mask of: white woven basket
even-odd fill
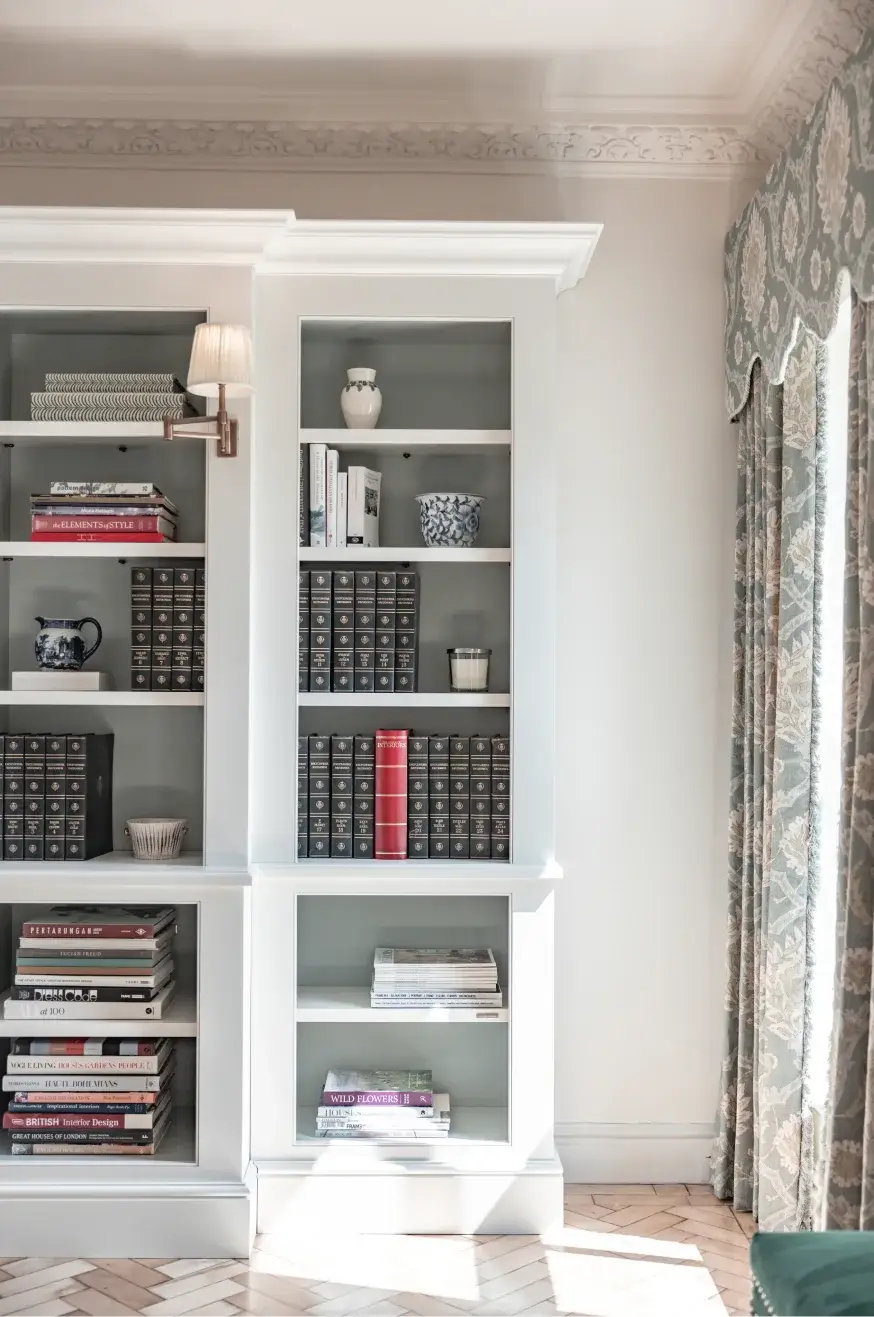
[[[174,859],[179,855],[183,839],[188,831],[188,819],[153,818],[127,819],[125,832],[131,839],[134,858],[153,861]]]

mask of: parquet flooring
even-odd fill
[[[692,1185],[568,1185],[565,1193],[565,1226],[546,1236],[318,1236],[288,1240],[259,1235],[252,1257],[244,1261],[174,1259],[0,1259],[0,1317],[78,1316],[221,1317],[250,1313],[257,1317],[470,1317],[532,1317],[536,1314],[565,1317],[714,1317],[749,1312],[750,1282],[747,1260],[751,1220],[717,1201],[708,1187]]]

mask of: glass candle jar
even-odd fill
[[[486,692],[488,688],[488,680],[491,649],[485,648],[458,647],[447,650],[450,674],[450,690],[457,692]]]

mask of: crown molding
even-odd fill
[[[0,164],[35,165],[115,166],[135,163],[137,168],[285,171],[357,167],[377,171],[423,167],[443,171],[534,173],[607,173],[698,174],[763,172],[763,158],[736,127],[680,124],[547,125],[543,126],[422,124],[310,124],[286,122],[187,121],[154,119],[4,118],[0,120]]]

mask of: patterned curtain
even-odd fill
[[[874,512],[869,475],[874,466],[874,305],[862,303],[854,293],[852,311],[848,448],[847,523],[844,613],[844,689],[841,833],[838,878],[838,925],[836,979],[836,1016],[832,1050],[831,1114],[826,1189],[827,1228],[874,1229],[874,982],[872,975],[872,933],[874,929],[874,568]]]
[[[824,510],[824,349],[804,330],[788,362],[784,385],[768,385],[759,362],[754,365],[750,393],[739,422],[735,581],[734,686],[731,776],[726,1054],[723,1066],[720,1129],[714,1153],[712,1179],[717,1195],[755,1213],[762,1230],[793,1230],[809,1224],[813,1170],[812,1133],[808,1107],[809,1008],[813,903],[818,873],[817,837],[820,615]]]

